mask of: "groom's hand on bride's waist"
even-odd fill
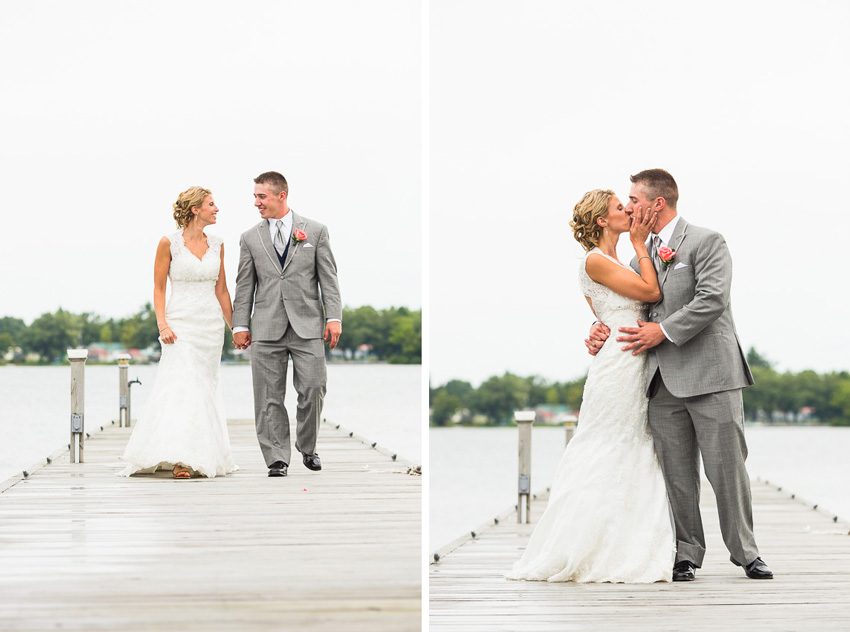
[[[616,342],[626,342],[630,343],[622,347],[622,351],[627,351],[632,350],[632,355],[637,355],[645,351],[658,345],[666,339],[666,337],[659,323],[647,322],[638,319],[638,327],[620,327],[618,331],[626,335],[622,335],[616,338]]]
[[[589,337],[584,341],[590,355],[595,356],[600,350],[610,334],[610,329],[602,323],[596,322],[591,328]]]

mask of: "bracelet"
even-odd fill
[[[646,255],[638,258],[638,264],[643,258],[652,259],[647,255]]]
[[[157,330],[160,332],[161,332],[165,329],[169,329],[171,328],[167,325]]]

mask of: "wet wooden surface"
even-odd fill
[[[753,481],[755,530],[761,554],[776,575],[774,580],[749,580],[741,569],[731,564],[721,538],[713,493],[706,482],[703,487],[702,509],[707,538],[707,555],[695,581],[644,585],[520,582],[505,580],[503,576],[525,547],[534,525],[516,525],[515,512],[505,513],[497,526],[482,531],[476,539],[458,543],[430,568],[430,630],[468,632],[602,630],[789,630],[850,630],[850,525],[766,484]],[[532,517],[540,517],[546,506],[542,497],[532,505]]]
[[[319,447],[324,469],[316,474],[295,460],[286,478],[269,478],[259,450],[252,421],[230,421],[229,426],[234,457],[241,470],[223,478],[172,480],[170,473],[124,478],[115,476],[130,430],[112,427],[94,433],[86,443],[86,463],[70,465],[66,453],[24,479],[0,485],[0,630],[417,630],[421,629],[421,477],[408,474],[408,467],[329,424],[321,425]]]

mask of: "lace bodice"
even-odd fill
[[[172,282],[188,281],[193,282],[206,281],[215,283],[218,279],[221,260],[220,256],[222,241],[220,237],[207,234],[208,249],[200,260],[185,245],[183,237],[183,229],[168,236],[171,244],[170,248],[172,259],[169,271],[169,277]]]
[[[615,259],[606,255],[598,248],[594,248],[586,254],[579,267],[579,284],[584,295],[590,298],[598,319],[610,327],[612,323],[626,322],[633,326],[637,318],[645,318],[646,306],[643,302],[628,298],[617,293],[605,286],[592,280],[586,272],[586,261],[588,256],[595,253],[600,255],[627,269],[635,274],[634,270]]]

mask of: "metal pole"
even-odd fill
[[[128,372],[131,356],[128,354],[121,354],[117,356],[119,372],[119,427],[130,427],[129,393]]]
[[[535,416],[535,411],[514,411],[514,419],[519,429],[518,446],[518,489],[517,522],[523,524],[523,503],[525,506],[525,523],[530,523],[531,487],[530,479],[531,475],[531,431]]]
[[[71,419],[69,452],[71,463],[84,463],[84,443],[85,439],[84,422],[85,363],[88,353],[87,349],[68,349],[67,356],[71,364],[71,382],[70,387],[71,409]]]

